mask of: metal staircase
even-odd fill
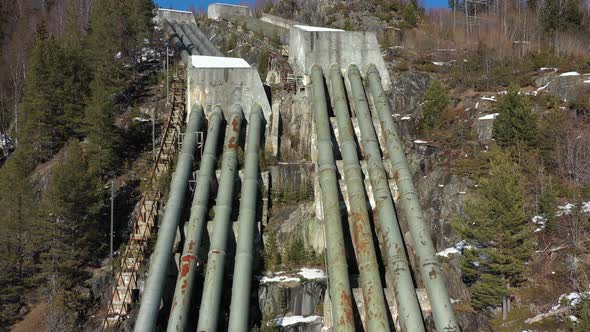
[[[114,327],[131,312],[133,304],[139,302],[139,284],[144,275],[146,263],[149,257],[148,248],[148,243],[153,233],[157,232],[158,222],[158,212],[163,203],[162,194],[159,190],[158,183],[162,176],[167,174],[178,150],[180,131],[186,115],[184,81],[177,81],[172,84],[171,94],[172,100],[168,117],[163,131],[160,148],[155,159],[149,182],[149,189],[143,192],[140,200],[133,214],[132,231],[117,270],[114,274],[116,280],[107,309],[107,313],[102,326],[102,330]],[[185,77],[180,72],[178,77]]]

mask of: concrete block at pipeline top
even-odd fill
[[[215,3],[208,6],[208,19],[219,20],[221,14],[251,16],[252,14],[249,7],[245,6],[230,4],[219,3]]]
[[[158,9],[158,12],[155,18],[155,23],[161,26],[160,22],[163,18],[171,22],[176,21],[180,23],[184,22],[190,24],[196,24],[195,18],[193,13],[189,11],[183,11],[167,9]]]
[[[204,56],[191,56],[192,64],[187,71],[187,100],[188,110],[197,101],[203,105],[207,114],[213,105],[220,105],[227,117],[230,106],[237,103],[242,106],[245,118],[248,119],[251,106],[255,101],[261,105],[265,119],[270,120],[271,107],[263,85],[257,70],[253,68],[244,60],[240,58],[235,58]]]
[[[329,28],[294,25],[290,31],[289,46],[289,63],[309,75],[314,64],[319,64],[325,72],[329,72],[329,66],[333,63],[339,63],[344,70],[352,63],[357,64],[363,73],[369,64],[374,63],[379,71],[385,90],[389,89],[391,85],[390,77],[381,52],[375,33],[362,31],[347,31]]]

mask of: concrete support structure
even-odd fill
[[[226,111],[230,109],[233,104],[250,105],[257,103],[261,105],[265,119],[270,119],[271,109],[269,101],[259,75],[256,69],[251,67],[243,59],[235,58],[207,57],[196,56],[192,56],[192,65],[187,71],[187,103],[199,102],[207,108],[215,105],[219,105]],[[244,114],[247,119],[251,109],[244,109]]]
[[[237,156],[242,118],[242,108],[236,104],[232,108],[229,118],[229,124],[226,132],[219,189],[216,200],[214,221],[206,272],[201,301],[197,330],[201,332],[214,332],[218,330],[219,312],[223,288],[225,255],[226,255],[228,235],[231,229],[231,222],[230,218],[233,204],[234,184],[238,165]]]
[[[321,67],[315,66],[311,69],[313,109],[318,140],[317,145],[319,151],[318,156],[319,171],[326,239],[326,249],[329,284],[329,293],[331,300],[331,306],[332,320],[336,331],[354,331],[355,327],[352,303],[352,295],[348,273],[348,266],[346,260],[344,239],[338,194],[338,184],[330,134],[330,125],[327,108],[323,73]]]
[[[258,163],[263,121],[262,110],[259,104],[254,104],[251,109],[248,124],[247,139],[244,159],[245,163],[243,176],[238,226],[238,236],[233,278],[229,325],[228,331],[245,332],[249,330],[249,306],[252,276],[253,258],[256,222],[256,209],[258,198],[258,178],[259,174]]]
[[[189,116],[185,137],[171,184],[164,216],[159,228],[157,241],[153,252],[149,271],[134,330],[138,332],[155,331],[168,267],[171,261],[174,241],[185,201],[186,194],[197,142],[197,133],[201,127],[204,115],[200,104],[195,104]]]
[[[155,23],[162,26],[161,20],[164,19],[171,21],[185,22],[191,24],[196,24],[195,20],[194,15],[191,11],[184,11],[168,9],[159,8],[156,16],[155,17]]]
[[[223,112],[219,107],[215,107],[209,118],[209,127],[199,169],[198,178],[192,203],[190,217],[185,233],[185,239],[180,264],[180,270],[176,284],[173,302],[168,322],[168,331],[185,331],[189,320],[195,282],[198,265],[198,253],[207,220],[207,213],[210,191],[215,179],[215,169],[217,161],[216,154],[223,116]]]
[[[248,6],[244,6],[232,4],[215,3],[208,6],[208,19],[218,20],[222,14],[238,15],[247,16],[253,16]]]
[[[373,62],[383,74],[383,85],[387,90],[390,86],[390,79],[376,36],[375,32],[359,31],[346,31],[338,29],[297,25],[294,25],[290,31],[289,44],[289,62],[295,70],[297,69],[302,73],[310,73],[312,65],[319,64],[326,72],[332,63],[338,63],[345,68],[351,64],[357,64],[363,68]]]
[[[367,74],[369,88],[376,111],[379,117],[393,169],[400,193],[403,211],[407,219],[409,229],[411,233],[420,271],[427,291],[433,314],[435,325],[438,331],[460,331],[457,322],[443,277],[440,263],[436,256],[428,224],[424,219],[422,210],[403,149],[387,98],[384,92],[378,69],[375,65],[370,65]]]
[[[379,267],[375,250],[365,195],[364,181],[357,152],[357,146],[354,139],[354,130],[352,126],[343,80],[339,65],[333,64],[330,69],[331,92],[337,122],[344,165],[344,172],[350,208],[350,216],[349,220],[352,238],[355,249],[360,275],[360,285],[363,291],[364,307],[366,314],[366,330],[371,331],[389,331],[387,309],[380,277]]]
[[[360,72],[355,65],[351,65],[348,70],[348,74],[351,90],[351,100],[355,109],[361,135],[361,141],[367,162],[368,171],[375,204],[374,216],[379,225],[380,232],[382,236],[382,253],[386,261],[386,280],[388,287],[394,290],[401,327],[403,331],[414,331],[419,332],[424,331],[424,324],[413,281],[402,236],[389,186],[387,176],[380,151],[379,142],[375,130],[368,103],[366,97]]]

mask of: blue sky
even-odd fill
[[[155,0],[156,4],[162,7],[167,8],[171,6],[175,9],[186,10],[192,5],[197,9],[202,8],[206,8],[211,3],[217,2],[228,3],[232,3],[236,4],[238,3],[245,2],[245,0]],[[438,7],[444,7],[446,8],[448,4],[448,0],[422,0],[427,8]],[[252,3],[255,1],[251,0],[248,2]]]

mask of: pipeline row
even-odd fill
[[[374,220],[381,235],[381,252],[384,259],[386,287],[393,289],[397,304],[400,325],[403,331],[425,331],[424,321],[415,290],[410,266],[387,177],[365,89],[370,95],[384,135],[387,150],[400,193],[401,209],[407,219],[418,266],[431,306],[435,324],[438,331],[459,331],[442,273],[441,266],[436,257],[428,225],[425,221],[402,146],[387,98],[384,93],[379,74],[375,66],[370,65],[364,80],[357,66],[351,64],[347,70],[350,89],[350,95],[346,90],[340,66],[335,64],[330,67],[329,76],[331,102],[336,118],[344,168],[343,175],[349,197],[349,226],[359,272],[359,283],[362,293],[366,321],[365,331],[387,331],[391,329],[388,317],[388,310],[383,290],[364,184],[349,106],[349,100],[358,121],[363,154],[367,164],[369,179],[375,203]],[[312,102],[317,138],[319,176],[324,214],[329,291],[332,307],[332,320],[336,331],[355,331],[352,296],[346,255],[343,225],[338,196],[338,174],[333,153],[328,106],[329,98],[326,93],[324,75],[320,66],[316,65],[311,70],[312,88]]]
[[[218,50],[204,33],[198,28],[196,24],[190,24],[185,22],[171,21],[163,18],[161,23],[170,37],[175,50],[179,53],[182,60],[185,64],[189,64],[189,59],[191,55],[223,56],[223,54]]]
[[[214,184],[218,144],[225,115],[219,106],[215,106],[209,114],[207,134],[201,159],[182,250],[177,278],[166,331],[187,331],[192,314],[192,308],[196,307],[197,281],[199,262],[198,254],[207,230],[207,214],[212,185]],[[231,213],[234,205],[234,185],[238,170],[238,152],[243,124],[242,107],[236,104],[230,110],[225,131],[219,184],[215,201],[213,224],[198,317],[198,331],[219,331],[221,303],[224,287],[224,269],[229,237],[232,227]],[[190,114],[184,140],[172,182],[163,220],[160,227],[134,330],[139,332],[156,330],[169,266],[173,259],[176,230],[181,227],[180,218],[187,194],[187,189],[196,147],[195,135],[204,125],[204,115],[201,105],[195,104]],[[230,331],[246,331],[249,325],[249,306],[254,248],[259,170],[258,159],[264,119],[260,105],[254,104],[250,111],[245,145],[244,164],[238,219],[238,234],[234,268],[229,321]]]

